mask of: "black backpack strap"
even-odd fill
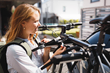
[[[6,52],[7,48],[4,48],[7,46],[2,46],[0,49],[1,50],[0,53],[0,73],[9,73],[7,67],[6,56]]]

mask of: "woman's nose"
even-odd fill
[[[38,26],[41,26],[41,23],[39,22]]]

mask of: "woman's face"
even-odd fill
[[[41,25],[39,21],[40,17],[40,15],[37,10],[31,17],[28,21],[25,21],[25,26],[23,27],[25,27],[24,31],[28,34],[34,34],[38,32],[38,27]]]

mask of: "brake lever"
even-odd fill
[[[62,41],[61,43],[61,47],[63,48],[64,47],[64,43]]]

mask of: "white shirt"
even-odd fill
[[[32,61],[30,58],[26,53],[26,52],[21,46],[13,44],[13,45],[8,46],[7,49],[6,56],[8,67],[8,69],[9,73],[47,73],[47,69],[46,68],[42,70],[40,68],[42,67],[43,63],[42,57],[43,55],[43,50],[40,49],[32,53]],[[30,40],[29,42],[28,39],[22,39],[27,42],[31,48],[32,49],[36,47],[37,45],[38,44],[35,45],[31,44]]]

